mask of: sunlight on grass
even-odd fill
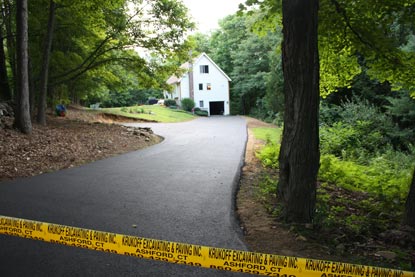
[[[256,128],[252,128],[255,138],[265,141],[268,141],[276,143],[280,143],[280,141],[282,130],[281,128],[273,128],[263,127],[260,127]]]
[[[181,122],[191,120],[195,118],[195,116],[191,114],[181,110],[175,110],[168,108],[156,105],[147,105],[143,106],[138,106],[118,108],[108,108],[102,109],[103,112],[110,113],[123,116],[148,120],[160,122],[167,123]]]

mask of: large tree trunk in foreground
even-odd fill
[[[16,98],[15,125],[21,132],[28,134],[32,132],[32,127],[30,115],[29,96],[29,86],[28,63],[28,17],[27,0],[18,0],[16,3],[17,8],[16,15],[17,43],[17,83]]]
[[[43,50],[43,59],[41,71],[40,82],[40,90],[38,106],[37,121],[39,124],[46,125],[46,106],[47,94],[49,70],[49,65],[51,49],[53,37],[54,24],[55,16],[55,4],[53,0],[51,0],[49,10],[49,16],[46,36]]]
[[[283,136],[279,158],[280,172],[278,189],[279,195],[283,203],[283,214],[286,221],[296,223],[307,223],[312,221],[314,215],[316,198],[316,182],[319,165],[319,135],[318,122],[319,100],[319,64],[317,31],[318,13],[318,0],[283,0],[283,62],[285,107]]]
[[[406,202],[405,212],[404,219],[404,224],[408,225],[415,228],[415,170],[414,172],[411,185],[409,193]]]

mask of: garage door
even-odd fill
[[[211,102],[209,103],[210,113],[211,117],[213,115],[223,115],[224,113],[224,101],[217,101],[215,102]]]

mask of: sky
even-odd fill
[[[206,33],[213,30],[218,28],[218,21],[228,15],[233,14],[238,11],[239,4],[245,2],[245,0],[182,0],[183,2],[189,9],[190,16],[193,17],[194,21],[197,23],[198,31],[202,33]]]

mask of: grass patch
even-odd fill
[[[196,117],[190,113],[180,110],[176,110],[156,105],[146,105],[144,106],[138,106],[118,108],[107,108],[100,110],[103,112],[134,118],[149,120],[165,123],[183,122],[191,120]]]
[[[280,141],[282,133],[282,129],[280,128],[260,127],[256,128],[253,128],[251,129],[253,132],[256,139],[258,139],[268,142],[280,143]]]

